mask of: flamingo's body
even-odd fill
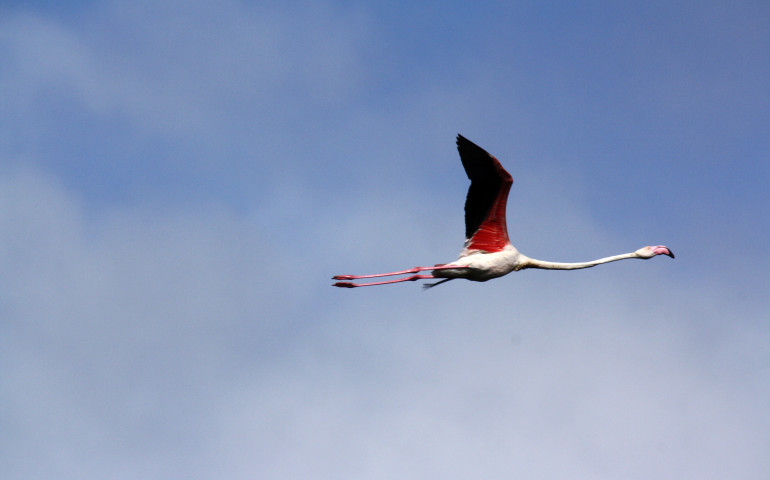
[[[633,252],[580,263],[563,263],[542,261],[530,258],[520,253],[509,241],[506,223],[506,203],[513,179],[496,158],[462,136],[457,135],[457,146],[463,165],[471,182],[465,206],[466,239],[464,247],[456,261],[431,267],[416,267],[402,271],[371,275],[336,275],[333,280],[347,280],[409,274],[414,275],[394,280],[357,284],[349,282],[337,282],[333,286],[349,288],[378,285],[423,279],[440,278],[444,280],[425,286],[430,287],[455,278],[463,278],[474,281],[485,281],[505,275],[511,272],[529,268],[568,270],[587,268],[597,265],[630,258],[648,259],[661,254],[674,258],[674,254],[665,246],[647,246]],[[431,274],[419,274],[424,271],[431,271]]]

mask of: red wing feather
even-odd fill
[[[469,250],[480,250],[492,253],[503,250],[510,242],[507,231],[506,216],[506,205],[508,193],[512,183],[508,183],[503,186],[490,211],[487,217],[467,242],[465,248]]]

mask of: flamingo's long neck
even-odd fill
[[[602,258],[593,261],[573,263],[551,262],[528,258],[524,261],[521,269],[532,268],[559,270],[569,270],[589,268],[598,265],[620,260],[632,258],[639,258],[635,252]]]

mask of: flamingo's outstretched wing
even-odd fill
[[[457,148],[467,175],[471,182],[468,192],[465,205],[466,243],[465,247],[467,251],[481,250],[487,252],[496,252],[502,250],[509,242],[506,221],[506,206],[508,194],[513,182],[513,178],[502,166],[497,159],[484,150],[461,135],[457,135]]]

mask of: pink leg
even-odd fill
[[[368,283],[361,284],[357,284],[349,282],[337,282],[332,286],[347,288],[352,288],[359,287],[380,285],[403,282],[408,281],[414,281],[422,279],[429,279],[436,278],[431,275],[413,275],[400,279],[387,281]]]
[[[389,276],[406,274],[429,270],[452,269],[468,268],[463,266],[438,265],[431,267],[416,267],[406,270],[394,272],[369,275],[337,275],[331,278],[337,280],[348,280],[366,278],[371,278]]]

